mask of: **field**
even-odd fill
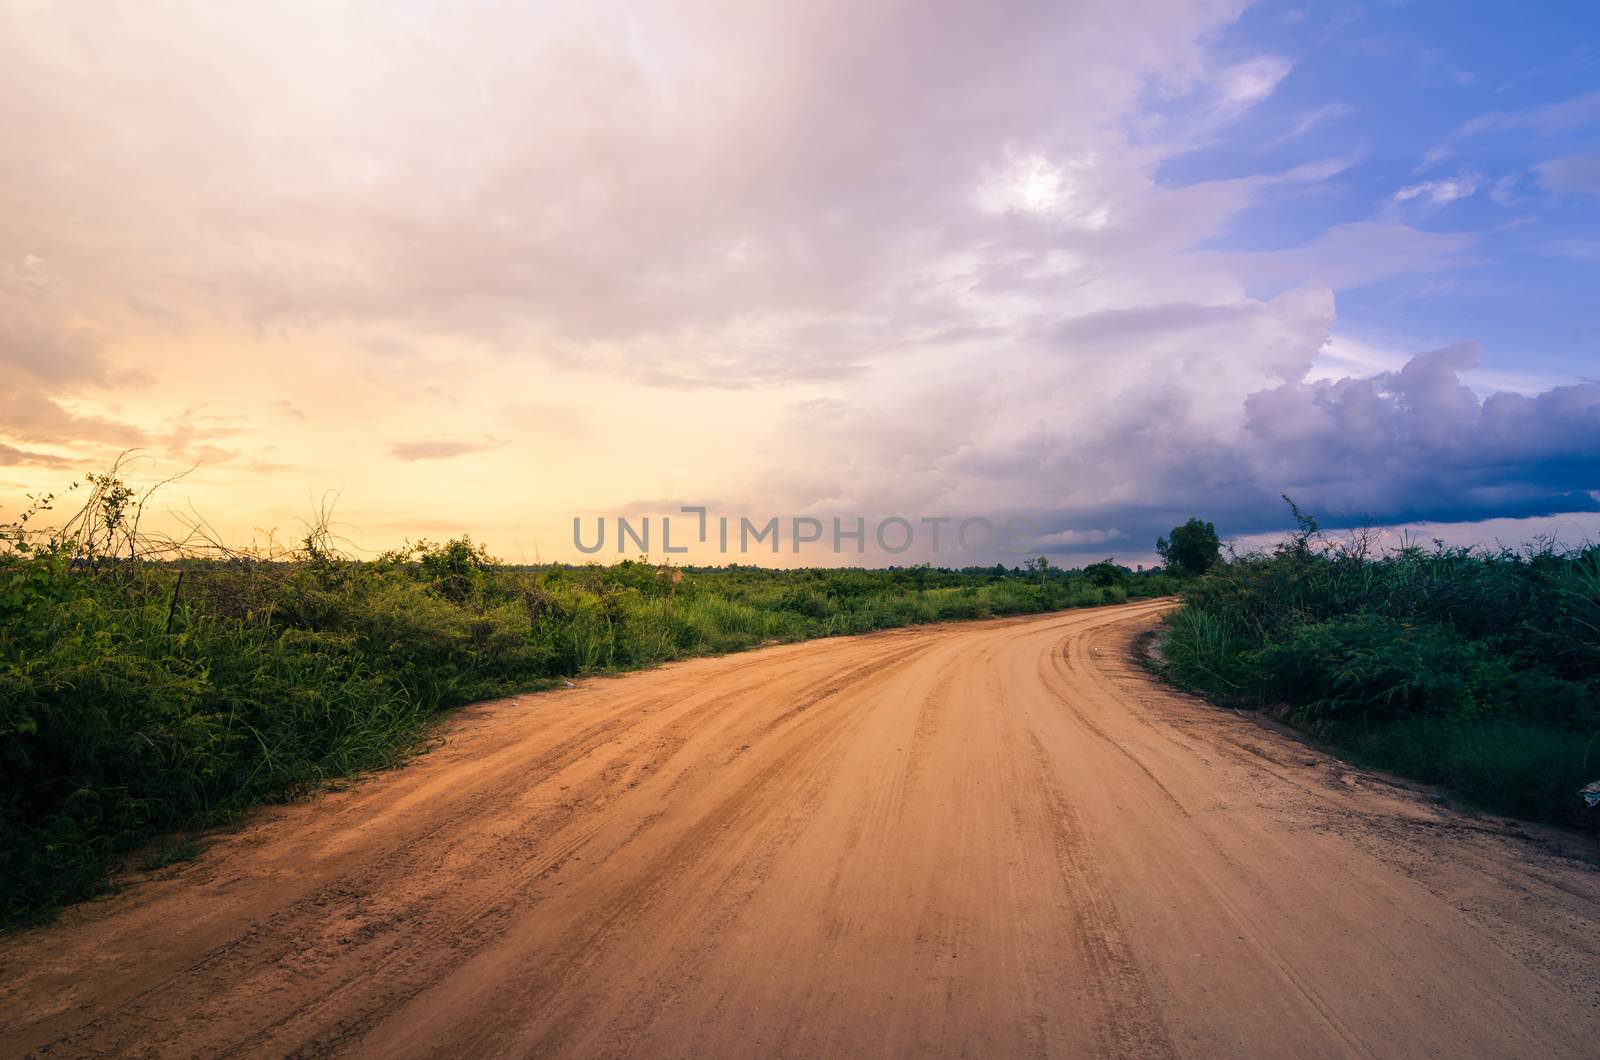
[[[15,523],[0,561],[0,907],[7,920],[25,919],[102,890],[123,858],[158,837],[213,826],[262,801],[287,799],[354,771],[385,767],[416,748],[441,710],[490,696],[551,686],[562,678],[635,669],[686,657],[920,623],[1048,611],[1169,593],[1173,578],[1101,564],[1082,571],[1028,568],[849,570],[683,569],[640,562],[587,566],[504,566],[467,538],[415,545],[366,562],[341,556],[324,531],[312,532],[292,553],[196,556],[195,543],[165,548],[138,535],[138,499],[115,477],[96,477],[82,513],[45,535]],[[186,855],[195,845],[169,838],[142,855],[149,864]]]

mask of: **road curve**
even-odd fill
[[[700,660],[458,711],[438,748],[405,767],[306,803],[264,811],[190,864],[165,869],[114,897],[70,910],[57,924],[0,939],[0,1051],[6,1055],[729,1056],[1027,1055],[1582,1056],[1600,1043],[1600,873],[1492,822],[1460,815],[1226,712],[1161,689],[1130,661],[1130,645],[1163,605],[1137,604],[1027,618],[918,628]]]

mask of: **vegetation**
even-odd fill
[[[1190,518],[1186,523],[1173,529],[1170,537],[1158,538],[1157,550],[1167,567],[1178,573],[1191,577],[1200,575],[1218,564],[1221,558],[1221,543],[1213,524],[1198,518]]]
[[[1171,615],[1164,642],[1165,665],[1181,683],[1225,701],[1269,708],[1369,764],[1448,786],[1473,803],[1494,811],[1555,822],[1577,821],[1576,791],[1600,771],[1600,547],[1564,551],[1544,542],[1518,552],[1417,546],[1376,554],[1366,533],[1335,543],[1296,510],[1300,529],[1270,553],[1238,557],[1185,586],[1182,607]]]
[[[136,494],[115,473],[90,478],[82,511],[47,533],[30,528],[49,500],[4,529],[0,544],[0,919],[24,919],[101,890],[114,866],[159,835],[169,837],[138,863],[151,868],[193,855],[197,845],[171,835],[214,825],[261,801],[289,798],[340,774],[389,765],[414,748],[440,710],[488,696],[549,686],[556,678],[646,666],[682,657],[923,622],[1045,611],[1169,593],[1174,583],[1159,572],[1130,571],[1107,560],[1082,572],[1058,570],[1039,559],[1023,569],[766,570],[758,568],[678,569],[636,561],[603,566],[505,567],[472,540],[422,541],[365,563],[343,556],[320,518],[295,550],[240,553],[220,546],[200,523],[181,541],[153,540],[138,528],[148,493]]]

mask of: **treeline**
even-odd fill
[[[1216,562],[1183,589],[1181,608],[1171,615],[1164,642],[1165,665],[1180,682],[1223,701],[1267,708],[1371,765],[1447,786],[1482,808],[1545,821],[1594,825],[1577,792],[1600,774],[1600,546],[1565,550],[1545,542],[1518,551],[1416,546],[1378,552],[1366,533],[1335,542],[1296,510],[1300,529],[1271,551]]]
[[[632,669],[688,656],[935,621],[1046,611],[1169,593],[1175,583],[1160,572],[1131,571],[1106,561],[1081,571],[1059,571],[1038,560],[1019,568],[849,570],[682,569],[636,561],[603,566],[505,567],[467,538],[411,546],[368,562],[339,556],[324,529],[313,530],[295,552],[260,556],[145,547],[137,537],[137,499],[116,478],[96,479],[85,512],[49,535],[13,523],[0,544],[0,915],[25,919],[102,889],[119,860],[157,836],[214,825],[261,801],[288,798],[344,773],[389,765],[413,748],[440,710],[485,697],[545,687],[562,677]]]

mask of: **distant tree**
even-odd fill
[[[1130,579],[1130,571],[1116,563],[1113,557],[1084,567],[1083,573],[1093,585],[1104,588],[1116,586],[1126,586]]]
[[[1195,576],[1203,573],[1220,561],[1221,543],[1214,526],[1211,522],[1192,517],[1184,524],[1173,529],[1170,537],[1158,538],[1157,549],[1167,567],[1188,576]]]

